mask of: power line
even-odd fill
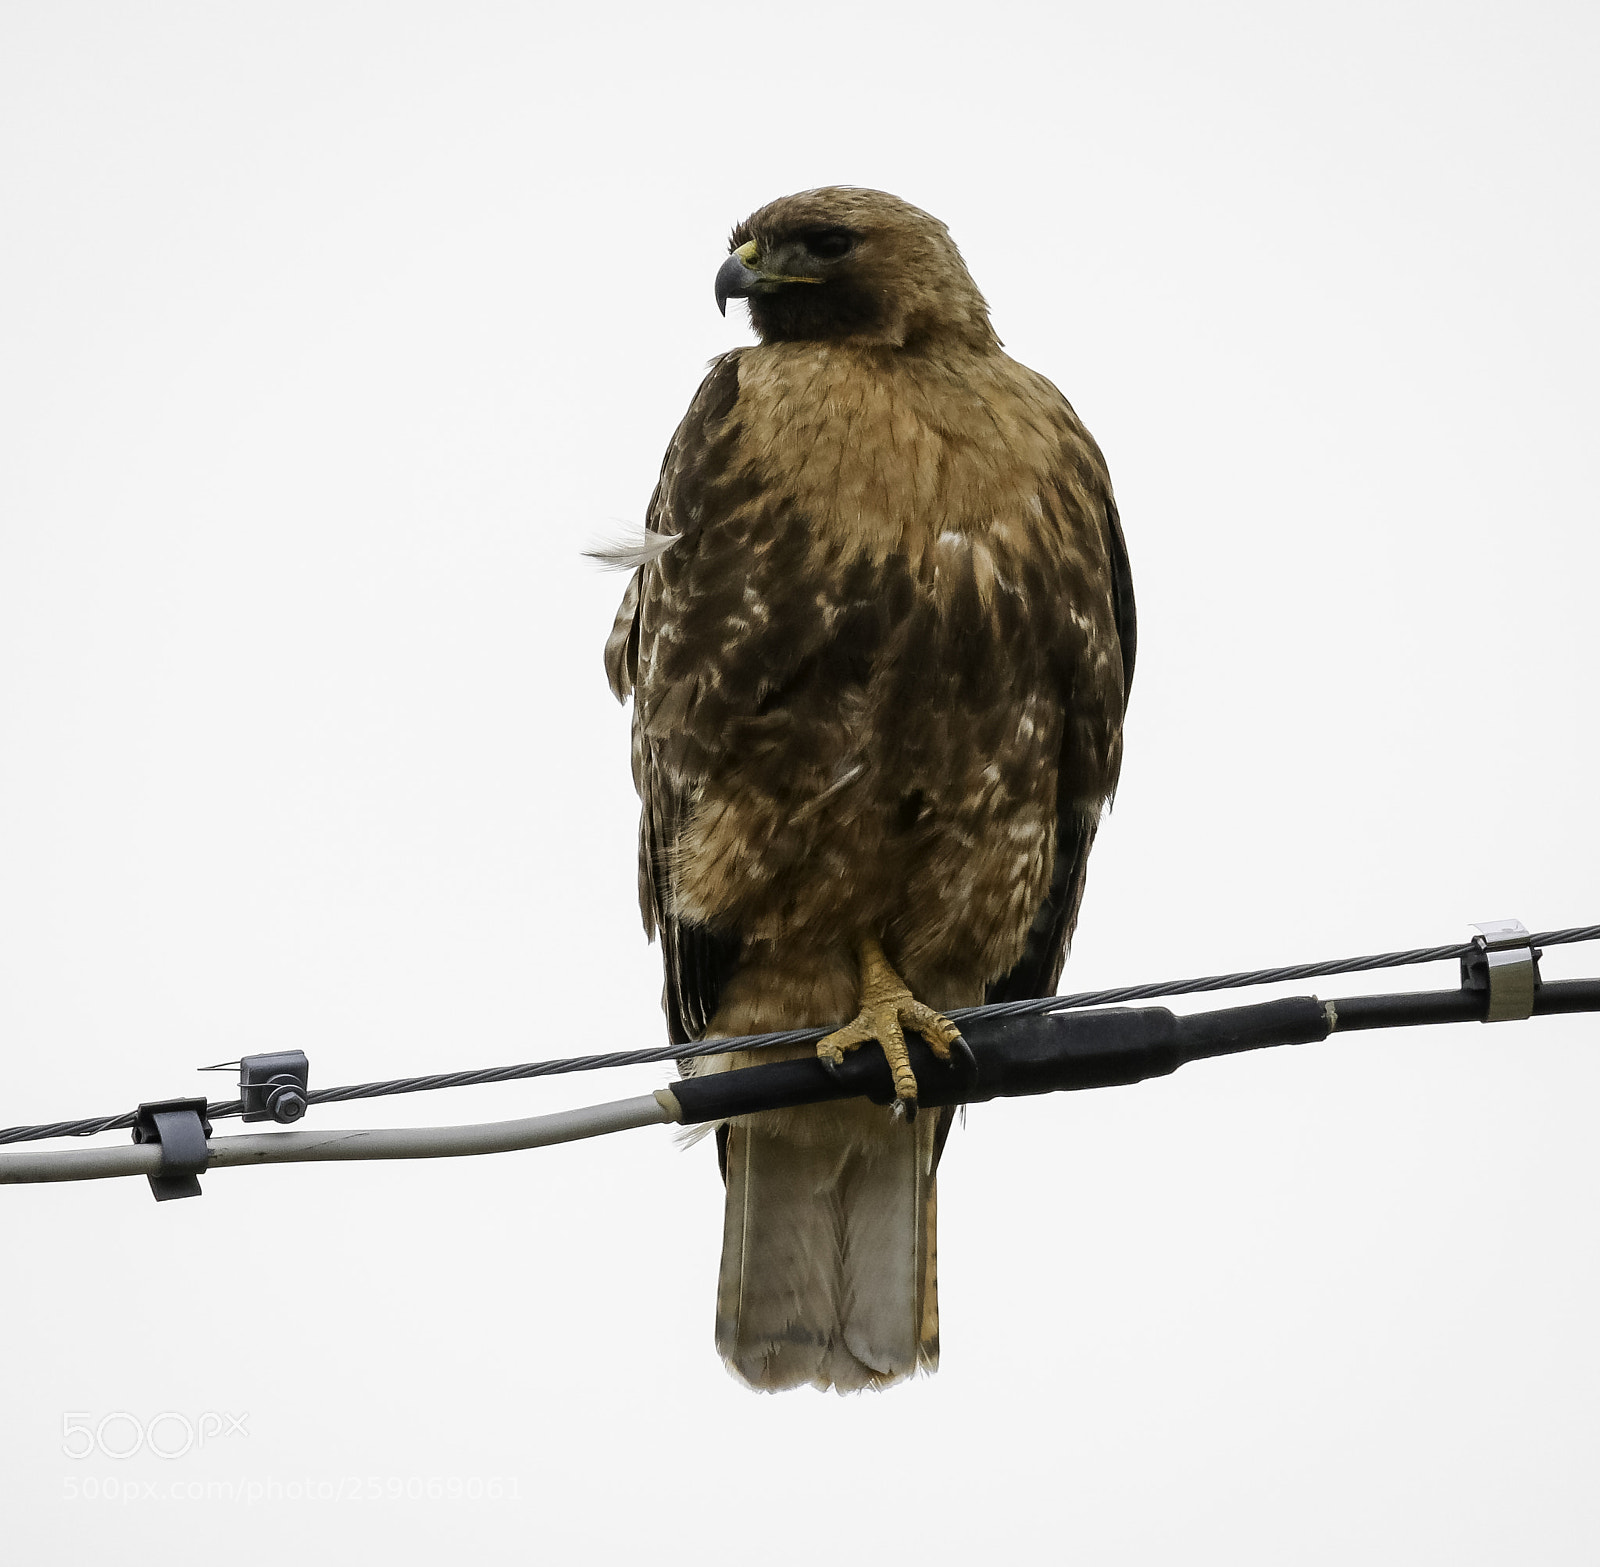
[[[1458,990],[1321,999],[1303,996],[1176,1015],[1165,1008],[1114,1008],[974,1019],[969,1063],[941,1063],[918,1038],[908,1041],[922,1104],[933,1107],[1058,1092],[1126,1086],[1172,1073],[1188,1063],[1283,1045],[1305,1046],[1347,1031],[1492,1020],[1497,988],[1503,1001],[1518,999],[1517,1018],[1600,1011],[1600,979],[1558,981],[1518,989],[1532,958],[1525,946],[1522,973],[1469,972]],[[861,1050],[830,1074],[814,1055],[683,1079],[652,1094],[520,1120],[464,1126],[286,1131],[212,1139],[194,1100],[183,1110],[167,1107],[159,1141],[64,1150],[0,1152],[0,1184],[82,1180],[145,1174],[157,1199],[201,1195],[197,1176],[213,1170],[270,1163],[459,1157],[540,1147],[657,1124],[700,1125],[746,1114],[859,1096],[887,1106],[896,1099],[895,1084],[882,1051]]]
[[[1280,967],[1122,987],[951,1010],[950,1018],[962,1022],[1043,1014],[1169,996],[1195,994],[1327,976],[1470,958],[1483,950],[1477,941]],[[784,1045],[813,1043],[830,1030],[828,1025],[763,1035],[730,1037],[708,1042],[563,1058],[491,1068],[410,1077],[312,1090],[304,1096],[308,1104],[341,1102],[627,1066],[658,1063]],[[59,1137],[80,1137],[135,1127],[136,1111],[120,1115],[0,1129],[0,1145]],[[1600,940],[1599,924],[1535,933],[1526,939],[1534,949]],[[245,1102],[237,1099],[206,1104],[206,1117],[212,1120],[242,1115]]]

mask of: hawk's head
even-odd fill
[[[729,256],[716,276],[716,298],[723,310],[729,297],[748,299],[752,324],[763,341],[829,341],[899,347],[952,338],[983,347],[996,345],[985,305],[943,223],[889,193],[848,187],[829,187],[780,198],[754,213],[732,231]]]

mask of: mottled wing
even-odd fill
[[[1119,694],[1086,689],[1086,671],[1076,665],[1065,668],[1061,691],[1064,713],[1062,753],[1058,767],[1055,857],[1050,887],[1031,924],[1024,954],[1010,971],[986,987],[985,999],[989,1004],[1051,995],[1056,992],[1083,896],[1087,863],[1099,822],[1101,801],[1085,795],[1081,781],[1089,761],[1104,765],[1109,746],[1114,754],[1108,772],[1113,787],[1120,762],[1120,729],[1134,671],[1137,629],[1131,570],[1117,509],[1107,482],[1090,488],[1100,503],[1098,516],[1079,517],[1079,525],[1102,533],[1121,681]],[[1105,734],[1106,717],[1114,715],[1116,734]],[[1062,500],[1071,504],[1065,485]]]
[[[634,695],[633,771],[641,802],[639,849],[639,900],[647,935],[662,939],[665,975],[664,1003],[673,1044],[699,1040],[716,1010],[721,990],[737,965],[740,943],[737,931],[714,929],[679,916],[672,893],[671,868],[679,839],[694,803],[699,762],[690,737],[675,732],[671,686],[664,681],[660,656],[667,648],[704,663],[707,676],[728,650],[724,643],[693,645],[699,631],[669,587],[678,561],[665,562],[667,551],[639,568],[630,580],[605,649],[608,678],[619,701]],[[730,469],[736,427],[731,416],[738,397],[738,352],[716,360],[669,445],[647,515],[647,529],[679,540],[672,548],[692,555]]]

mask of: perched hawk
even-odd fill
[[[646,931],[663,937],[667,1021],[675,1042],[839,1023],[816,1050],[827,1060],[874,1040],[890,1059],[900,1100],[891,1110],[859,1100],[744,1117],[718,1129],[727,1198],[715,1340],[731,1371],[753,1388],[884,1386],[938,1362],[934,1182],[950,1111],[919,1116],[902,1030],[918,1031],[941,1056],[966,1047],[938,1009],[1054,993],[1073,929],[1098,820],[1117,780],[1136,626],[1129,569],[1104,458],[1058,389],[1002,352],[981,297],[943,223],[889,194],[830,187],[776,200],[738,226],[716,281],[717,299],[746,298],[760,343],[717,358],[668,449],[634,567],[605,655],[615,695],[634,695],[633,769],[641,800],[640,893]],[[699,1071],[727,1070],[753,1058],[733,1053],[700,1061]]]

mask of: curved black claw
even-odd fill
[[[892,1114],[898,1119],[903,1117],[908,1124],[915,1121],[919,1107],[917,1099],[900,1099],[896,1098],[892,1107]]]
[[[965,1075],[974,1080],[978,1077],[978,1064],[975,1056],[963,1035],[958,1033],[951,1043],[952,1055],[960,1059]]]
[[[837,1081],[840,1075],[839,1070],[839,1064],[834,1061],[831,1056],[819,1054],[816,1059],[830,1078]]]

